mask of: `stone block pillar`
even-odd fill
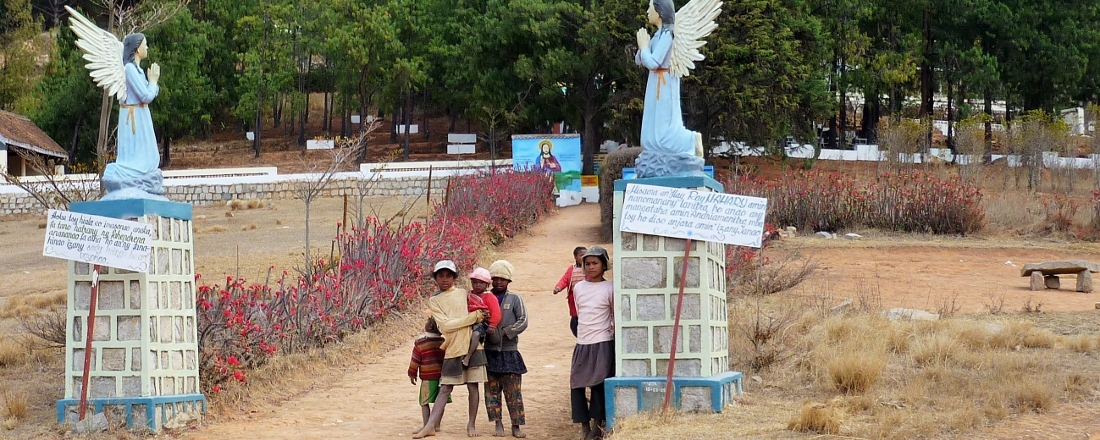
[[[633,181],[617,181],[615,194],[614,251],[613,271],[616,294],[616,373],[622,376],[665,376],[667,370],[686,240],[652,235],[618,232],[625,182],[634,182],[652,185],[672,186],[710,192],[717,183],[707,186],[702,178],[652,178]],[[674,375],[684,377],[706,377],[728,371],[728,321],[725,278],[725,246],[721,243],[693,241],[688,263]]]
[[[181,422],[200,415],[205,406],[205,399],[200,392],[196,313],[196,291],[193,257],[193,234],[190,204],[144,200],[116,200],[118,201],[73,203],[70,209],[75,212],[137,221],[153,225],[154,239],[148,270],[141,273],[101,266],[96,316],[92,336],[92,352],[89,379],[89,414],[108,408],[121,411],[131,428],[144,428],[157,432],[166,424]],[[69,261],[68,266],[68,316],[65,370],[65,399],[58,401],[59,422],[74,421],[81,394],[92,277],[91,264]]]
[[[605,394],[607,401],[607,427],[613,426],[615,418],[661,407],[663,403],[686,240],[652,235],[619,232],[619,226],[626,183],[632,183],[720,192],[723,187],[711,178],[701,177],[654,178],[615,181],[613,275],[616,297],[615,323],[616,376],[605,381]],[[725,246],[720,243],[693,240],[688,263],[673,379],[672,405],[686,411],[721,412],[742,390],[742,374],[728,370],[728,319],[725,271]]]

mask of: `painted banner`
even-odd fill
[[[145,223],[57,210],[49,210],[47,216],[47,224],[43,255],[53,257],[118,268],[138,272],[146,272],[149,268],[153,237],[152,226]]]
[[[556,189],[581,192],[581,169],[582,165],[581,150],[581,140],[578,134],[564,134],[562,135],[512,135],[513,166],[516,171],[536,170],[555,173]]]
[[[763,238],[767,200],[763,198],[694,190],[628,183],[623,198],[619,231],[716,242],[759,248]]]

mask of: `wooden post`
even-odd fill
[[[669,363],[667,373],[665,397],[663,407],[663,411],[668,411],[673,387],[673,375],[677,349],[677,343],[680,327],[680,322],[682,307],[682,303],[686,281],[689,257],[692,245],[692,239],[688,238],[685,242],[685,252],[683,260],[681,276],[674,322]]]
[[[93,336],[98,292],[98,286],[100,265],[93,265],[91,294],[90,295],[89,312],[86,329],[84,336],[86,340],[84,358],[83,372],[81,393],[79,409],[79,420],[83,421],[85,418],[89,385],[90,367],[92,356],[92,340]]]
[[[343,196],[343,220],[341,224],[341,230],[337,233],[341,232],[346,233],[347,224],[348,206],[348,195],[345,193]]]

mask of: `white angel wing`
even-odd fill
[[[704,56],[698,51],[707,42],[703,40],[718,26],[714,21],[721,11],[722,0],[691,0],[676,13],[673,28],[673,40],[670,52],[670,73],[679,77],[687,77],[695,66],[694,62],[703,60]]]
[[[70,27],[78,38],[76,45],[85,52],[83,58],[89,62],[85,65],[96,84],[121,100],[125,99],[126,91],[126,85],[125,70],[122,57],[123,45],[114,35],[98,27],[92,22],[72,8],[65,6],[66,10],[70,13]]]

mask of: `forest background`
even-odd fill
[[[65,6],[73,6],[119,37],[140,30],[150,40],[150,61],[162,65],[164,86],[152,111],[164,154],[180,140],[208,140],[215,132],[254,131],[254,155],[262,156],[264,131],[277,130],[304,145],[307,139],[336,136],[353,139],[370,124],[351,124],[351,115],[384,115],[393,143],[397,143],[397,124],[442,117],[450,118],[450,130],[459,121],[476,123],[492,149],[510,133],[549,132],[553,122],[563,121],[582,135],[585,173],[591,173],[594,154],[605,139],[637,145],[646,72],[633,63],[634,32],[644,24],[646,0],[191,0],[0,0],[0,108],[27,115],[70,153],[70,164],[94,164],[112,142],[98,134],[112,132],[117,105],[92,84],[68,26]],[[780,153],[788,139],[830,148],[843,141],[836,136],[817,142],[822,126],[841,134],[858,128],[858,135],[875,144],[880,120],[888,117],[959,120],[984,113],[989,123],[1036,110],[1056,115],[1059,108],[1090,105],[1100,100],[1100,2],[1081,0],[733,0],[725,2],[718,27],[702,50],[707,57],[684,83],[683,106],[686,125],[704,134],[709,149],[722,140],[741,141]],[[309,124],[311,101],[323,100],[322,124]],[[994,114],[994,103],[1005,102],[1005,112]]]

